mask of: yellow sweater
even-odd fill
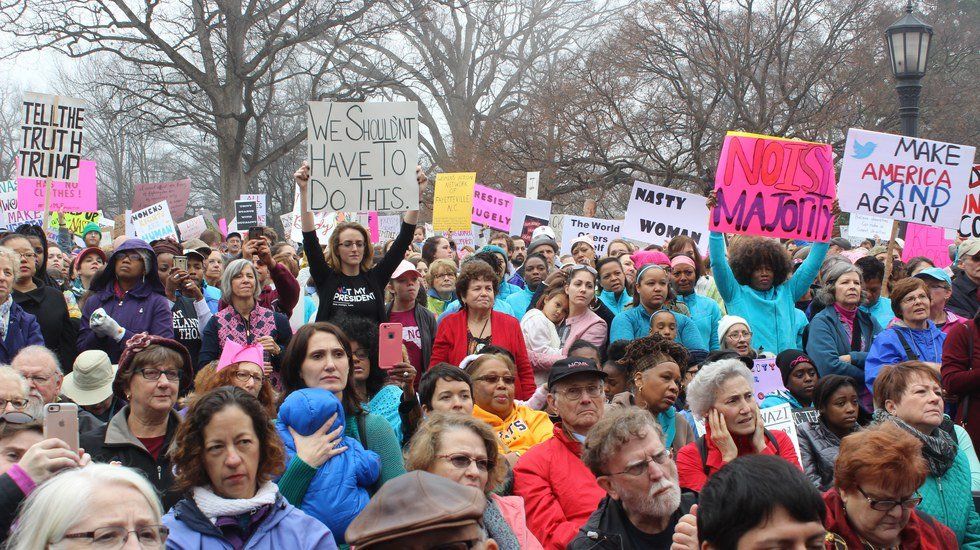
[[[522,405],[515,405],[509,416],[503,419],[474,405],[473,416],[489,424],[498,437],[499,449],[501,453],[516,452],[521,455],[530,448],[553,437],[553,424],[546,413],[528,408]]]

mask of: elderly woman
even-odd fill
[[[281,354],[293,334],[287,316],[258,305],[260,290],[258,271],[249,260],[240,259],[232,261],[226,268],[221,279],[222,301],[228,305],[211,318],[204,329],[199,361],[202,365],[219,358],[223,344],[230,340],[244,346],[255,343],[262,345],[266,358],[263,365],[266,375],[273,378],[273,386],[277,385]]]
[[[820,379],[813,391],[813,406],[819,413],[818,419],[798,425],[798,435],[801,464],[806,477],[823,493],[832,487],[834,475],[834,466],[842,440],[850,434],[860,429],[859,422],[862,412],[858,400],[858,391],[861,386],[851,378],[838,375],[829,375]]]
[[[495,296],[493,304],[493,310],[517,318],[515,313],[508,302],[509,298],[520,294],[521,289],[505,281],[507,262],[501,258],[505,256],[484,248],[464,260],[464,266],[470,261],[482,261],[491,267],[495,275]],[[463,306],[458,296],[456,301],[449,303],[437,320],[440,324],[448,315],[458,312]]]
[[[107,424],[80,436],[80,446],[92,455],[93,459],[100,462],[117,462],[136,469],[152,482],[168,510],[180,497],[173,488],[174,478],[170,460],[167,453],[181,419],[174,409],[179,394],[186,392],[193,378],[192,364],[188,352],[178,342],[152,335],[141,334],[130,338],[120,359],[113,385],[114,395],[129,402]]]
[[[18,526],[5,548],[12,550],[33,550],[45,548],[74,549],[140,547],[147,550],[164,549],[169,530],[161,523],[161,504],[151,484],[137,472],[129,468],[99,464],[91,465],[61,473],[45,483],[32,493],[18,516]]]
[[[823,495],[827,510],[825,526],[827,530],[826,547],[855,549],[868,548],[904,548],[943,549],[960,547],[956,537],[947,526],[916,510],[922,499],[917,489],[926,479],[928,472],[927,462],[922,457],[921,442],[896,427],[886,425],[858,432],[845,438],[841,443],[834,474],[835,486]]]
[[[6,247],[0,247],[0,326],[3,330],[4,337],[0,341],[0,363],[8,365],[20,350],[30,345],[44,345],[44,339],[37,319],[17,304],[11,296],[16,275],[21,263],[21,257],[14,251]]]
[[[567,357],[572,344],[579,340],[584,340],[598,347],[605,347],[608,325],[590,308],[595,299],[596,283],[596,272],[590,267],[576,264],[568,273],[560,272],[550,284],[556,286],[561,285],[567,298],[568,313],[564,320],[557,326],[557,330],[560,353],[540,353],[531,349],[529,353],[532,366],[539,371],[547,371],[555,361]]]
[[[921,361],[933,368],[938,376],[941,367],[943,346],[947,335],[939,330],[929,318],[931,303],[928,287],[921,279],[907,278],[895,283],[891,296],[891,304],[893,311],[898,319],[888,328],[882,331],[874,340],[865,359],[864,378],[867,389],[873,391],[875,380],[880,370],[886,365],[892,365],[905,361]]]
[[[705,418],[705,434],[679,451],[676,459],[681,487],[699,492],[707,479],[725,465],[740,456],[751,454],[777,455],[799,467],[794,445],[789,436],[779,430],[771,431],[765,429],[753,387],[754,378],[751,372],[739,359],[723,359],[703,366],[687,388],[687,402],[695,418]]]
[[[472,260],[464,264],[456,284],[457,293],[463,309],[444,318],[439,324],[430,359],[430,366],[442,362],[459,365],[466,356],[477,353],[485,346],[492,344],[507,350],[515,357],[517,369],[515,382],[517,399],[525,400],[530,398],[536,387],[525,341],[518,321],[510,316],[493,310],[496,296],[497,275],[487,262]]]
[[[234,386],[242,389],[259,400],[269,418],[274,418],[276,413],[276,392],[262,370],[263,350],[259,344],[244,346],[230,340],[225,345],[220,359],[207,364],[195,377],[194,394],[188,397],[189,404],[215,389],[225,386]]]
[[[315,433],[308,436],[292,433],[297,451],[278,482],[281,492],[292,505],[301,505],[317,469],[333,456],[346,451],[346,447],[338,445],[342,436],[358,439],[364,448],[379,454],[381,461],[379,485],[405,472],[400,443],[390,424],[382,417],[364,410],[361,404],[363,398],[358,394],[353,371],[354,361],[350,341],[341,329],[331,323],[313,323],[302,326],[290,342],[283,359],[283,400],[293,391],[308,388],[320,388],[332,392],[343,404],[346,421],[344,432],[337,431],[327,432],[335,419],[331,418]]]
[[[864,282],[861,268],[846,262],[834,264],[825,275],[825,286],[818,292],[816,299],[827,306],[810,321],[807,351],[821,375],[835,374],[850,377],[862,383],[865,377],[865,362],[873,342],[882,329],[872,315],[861,309]],[[869,392],[861,391],[866,407],[870,408]]]
[[[384,322],[384,289],[411,244],[418,219],[418,210],[412,210],[405,213],[399,233],[389,251],[376,266],[373,262],[373,251],[369,231],[359,224],[352,222],[341,222],[334,228],[329,240],[330,259],[326,258],[317,236],[313,214],[309,209],[309,188],[310,166],[305,160],[294,176],[300,196],[303,244],[312,280],[319,298],[319,306],[316,316],[317,321],[329,321],[340,315],[357,315],[366,317],[377,323]],[[428,181],[421,168],[417,168],[420,202]]]
[[[651,315],[666,307],[673,298],[673,293],[669,285],[670,276],[665,268],[657,264],[649,263],[642,267],[636,277],[636,286],[632,308],[626,309],[614,317],[610,332],[610,341],[635,339],[650,334]],[[675,311],[677,341],[689,349],[708,349],[707,343],[702,337],[693,320],[687,315]],[[683,311],[688,311],[685,306]]]
[[[954,532],[961,547],[980,547],[980,519],[972,503],[970,461],[976,462],[975,452],[967,447],[969,436],[962,427],[953,425],[950,419],[943,412],[943,399],[939,376],[933,367],[920,361],[907,361],[884,367],[878,375],[874,385],[874,401],[876,409],[873,416],[875,424],[892,423],[922,442],[922,455],[928,463],[928,475],[917,491],[922,499],[919,509],[933,516]]]
[[[92,294],[84,303],[77,345],[79,352],[91,349],[101,349],[107,352],[113,363],[118,362],[128,339],[139,333],[146,333],[169,339],[173,338],[173,322],[170,304],[164,294],[163,285],[158,276],[156,257],[152,249],[146,242],[139,239],[128,239],[113,251],[106,266],[92,282],[90,290]]]
[[[533,446],[551,438],[553,434],[553,425],[546,413],[515,403],[515,390],[516,380],[514,363],[508,356],[501,354],[482,354],[467,364],[465,370],[472,380],[473,386],[473,416],[489,424],[498,437],[498,445],[503,455],[513,464],[518,457]]]
[[[504,476],[505,465],[498,451],[497,439],[486,423],[458,413],[432,413],[413,437],[406,452],[406,467],[409,471],[422,470],[483,491],[487,498],[487,506],[484,512],[484,523],[490,536],[502,550],[528,550],[541,549],[542,545],[527,528],[523,497],[515,496],[499,496],[491,491],[501,483]]]
[[[189,410],[186,421],[180,426],[171,455],[177,473],[175,489],[185,495],[162,520],[169,529],[168,547],[186,549],[239,548],[292,548],[335,549],[336,545],[330,529],[286,502],[271,479],[283,470],[284,464],[283,446],[262,405],[253,397],[240,388],[222,387],[202,396]]]
[[[736,353],[741,357],[752,359],[758,358],[761,354],[752,347],[752,342],[753,334],[746,319],[733,315],[725,315],[719,320],[718,332],[720,344],[720,350],[725,351],[731,351]]]
[[[947,304],[952,294],[952,279],[942,268],[928,267],[912,275],[924,281],[928,287],[931,302],[930,311],[930,320],[942,331],[948,336],[954,327],[960,324],[968,323],[969,319],[956,314],[947,308]]]
[[[457,278],[457,266],[451,259],[441,258],[432,262],[425,277],[427,285],[427,308],[437,317],[442,314],[448,304],[456,300],[455,290]]]

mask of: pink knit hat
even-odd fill
[[[252,344],[245,346],[231,340],[226,341],[215,372],[220,371],[229,366],[243,362],[249,362],[257,365],[262,366],[264,362],[264,352],[263,347],[259,344]]]
[[[649,251],[638,251],[633,253],[631,257],[637,270],[641,270],[643,266],[650,264],[654,264],[669,268],[672,265],[670,259],[663,251],[651,250]]]

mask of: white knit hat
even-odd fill
[[[723,340],[725,336],[732,326],[739,323],[743,324],[751,330],[749,323],[744,318],[733,315],[725,315],[719,320],[718,331],[719,340]]]

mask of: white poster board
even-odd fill
[[[621,236],[622,221],[618,221],[578,216],[565,215],[562,221],[561,246],[560,254],[571,254],[571,242],[581,235],[592,235],[597,257],[604,256],[606,248],[609,242]]]
[[[705,197],[642,182],[635,181],[630,194],[630,198],[622,228],[622,236],[641,243],[665,245],[668,240],[679,235],[687,235],[694,239],[699,250],[703,252],[707,251],[708,235],[708,211]]]
[[[264,193],[260,194],[244,194],[240,195],[240,201],[250,201],[256,203],[257,216],[258,220],[258,225],[263,227],[267,226],[267,194]]]
[[[540,177],[540,171],[535,171],[533,172],[527,172],[526,181],[526,192],[525,197],[528,199],[534,200],[538,199],[538,193]]]
[[[22,133],[18,156],[18,177],[45,180],[49,178],[60,181],[78,183],[80,173],[83,139],[83,127],[86,116],[84,100],[69,97],[29,92],[23,95],[21,125]]]
[[[137,237],[148,243],[158,239],[169,238],[178,241],[176,230],[167,201],[161,201],[146,208],[132,213],[132,222]]]
[[[191,239],[198,238],[207,228],[204,216],[200,215],[178,223],[177,226],[181,239],[185,241]]]
[[[510,229],[510,235],[521,235],[523,231],[525,221],[528,216],[539,219],[545,220],[544,226],[550,224],[552,205],[551,201],[532,199],[528,198],[516,197],[514,203],[512,214]]]
[[[893,220],[890,219],[856,213],[849,214],[848,238],[864,240],[865,239],[882,240],[887,241],[890,237]]]

